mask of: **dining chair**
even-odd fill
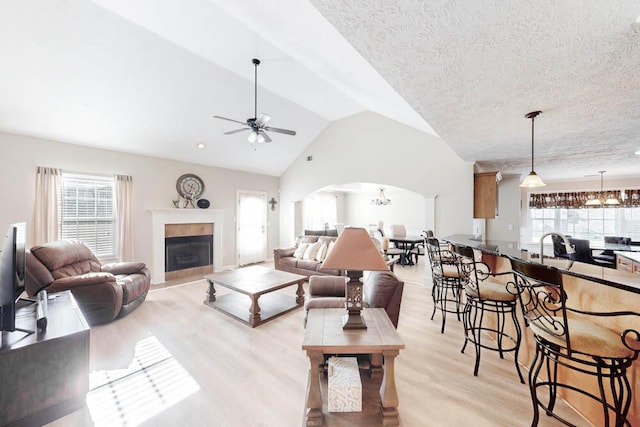
[[[632,390],[626,371],[637,358],[640,351],[640,332],[633,329],[612,330],[601,325],[607,319],[626,318],[637,323],[640,313],[628,311],[604,312],[589,312],[576,309],[566,304],[570,299],[563,286],[562,274],[554,267],[511,259],[512,269],[526,326],[531,330],[535,341],[535,352],[529,368],[529,387],[534,410],[532,426],[537,426],[539,419],[539,408],[543,409],[547,415],[555,418],[568,425],[573,425],[554,412],[559,388],[562,392],[575,392],[595,401],[603,410],[603,422],[599,425],[620,427],[630,425],[627,416],[632,400]],[[576,384],[575,379],[586,375],[594,377],[593,383]],[[546,399],[538,392],[547,389]]]
[[[463,354],[468,343],[472,343],[475,348],[475,357],[474,376],[478,376],[482,349],[497,351],[501,360],[505,353],[513,352],[516,369],[520,382],[525,383],[517,360],[521,341],[521,328],[516,316],[517,300],[517,289],[513,280],[504,280],[504,284],[497,280],[498,276],[504,276],[513,277],[510,271],[499,273],[492,273],[489,266],[483,262],[476,260],[474,251],[470,246],[454,245],[454,253],[458,258],[458,263],[464,278],[465,306],[463,312],[463,323],[465,335],[465,340],[461,350]],[[509,322],[510,327],[506,328]]]

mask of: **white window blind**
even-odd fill
[[[59,239],[77,239],[85,243],[98,258],[109,258],[117,256],[116,241],[116,229],[117,225],[115,205],[114,182],[113,178],[109,177],[82,175],[63,173],[59,209]]]

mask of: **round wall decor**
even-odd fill
[[[179,177],[176,183],[176,188],[179,195],[186,199],[190,200],[194,200],[199,198],[202,194],[204,190],[204,183],[202,179],[196,175],[188,173],[189,174],[184,174]]]

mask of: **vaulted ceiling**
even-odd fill
[[[264,2],[253,0],[47,0],[0,1],[0,130],[86,145],[279,176],[330,122],[369,110],[442,138],[465,160],[476,161],[480,169],[525,175],[531,167],[531,122],[523,117],[528,111],[543,110],[535,123],[536,171],[545,179],[577,178],[606,169],[609,176],[640,176],[640,127],[640,4],[636,1],[537,1],[517,2],[445,0],[388,2],[317,0]],[[254,115],[253,58],[262,59],[258,74],[258,111],[271,115],[270,126],[297,130],[296,137],[272,133],[271,144],[248,144],[247,133],[222,135],[241,126],[211,117],[215,114],[243,121]]]

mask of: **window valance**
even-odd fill
[[[601,205],[589,206],[585,204],[588,200],[600,197],[601,193],[596,191],[570,192],[538,193],[532,193],[529,197],[529,207],[535,209],[568,209],[599,208],[603,207],[610,208],[621,208],[640,207],[640,189],[625,189],[623,190],[609,190],[604,192],[604,196],[612,195],[621,202],[617,205]]]

